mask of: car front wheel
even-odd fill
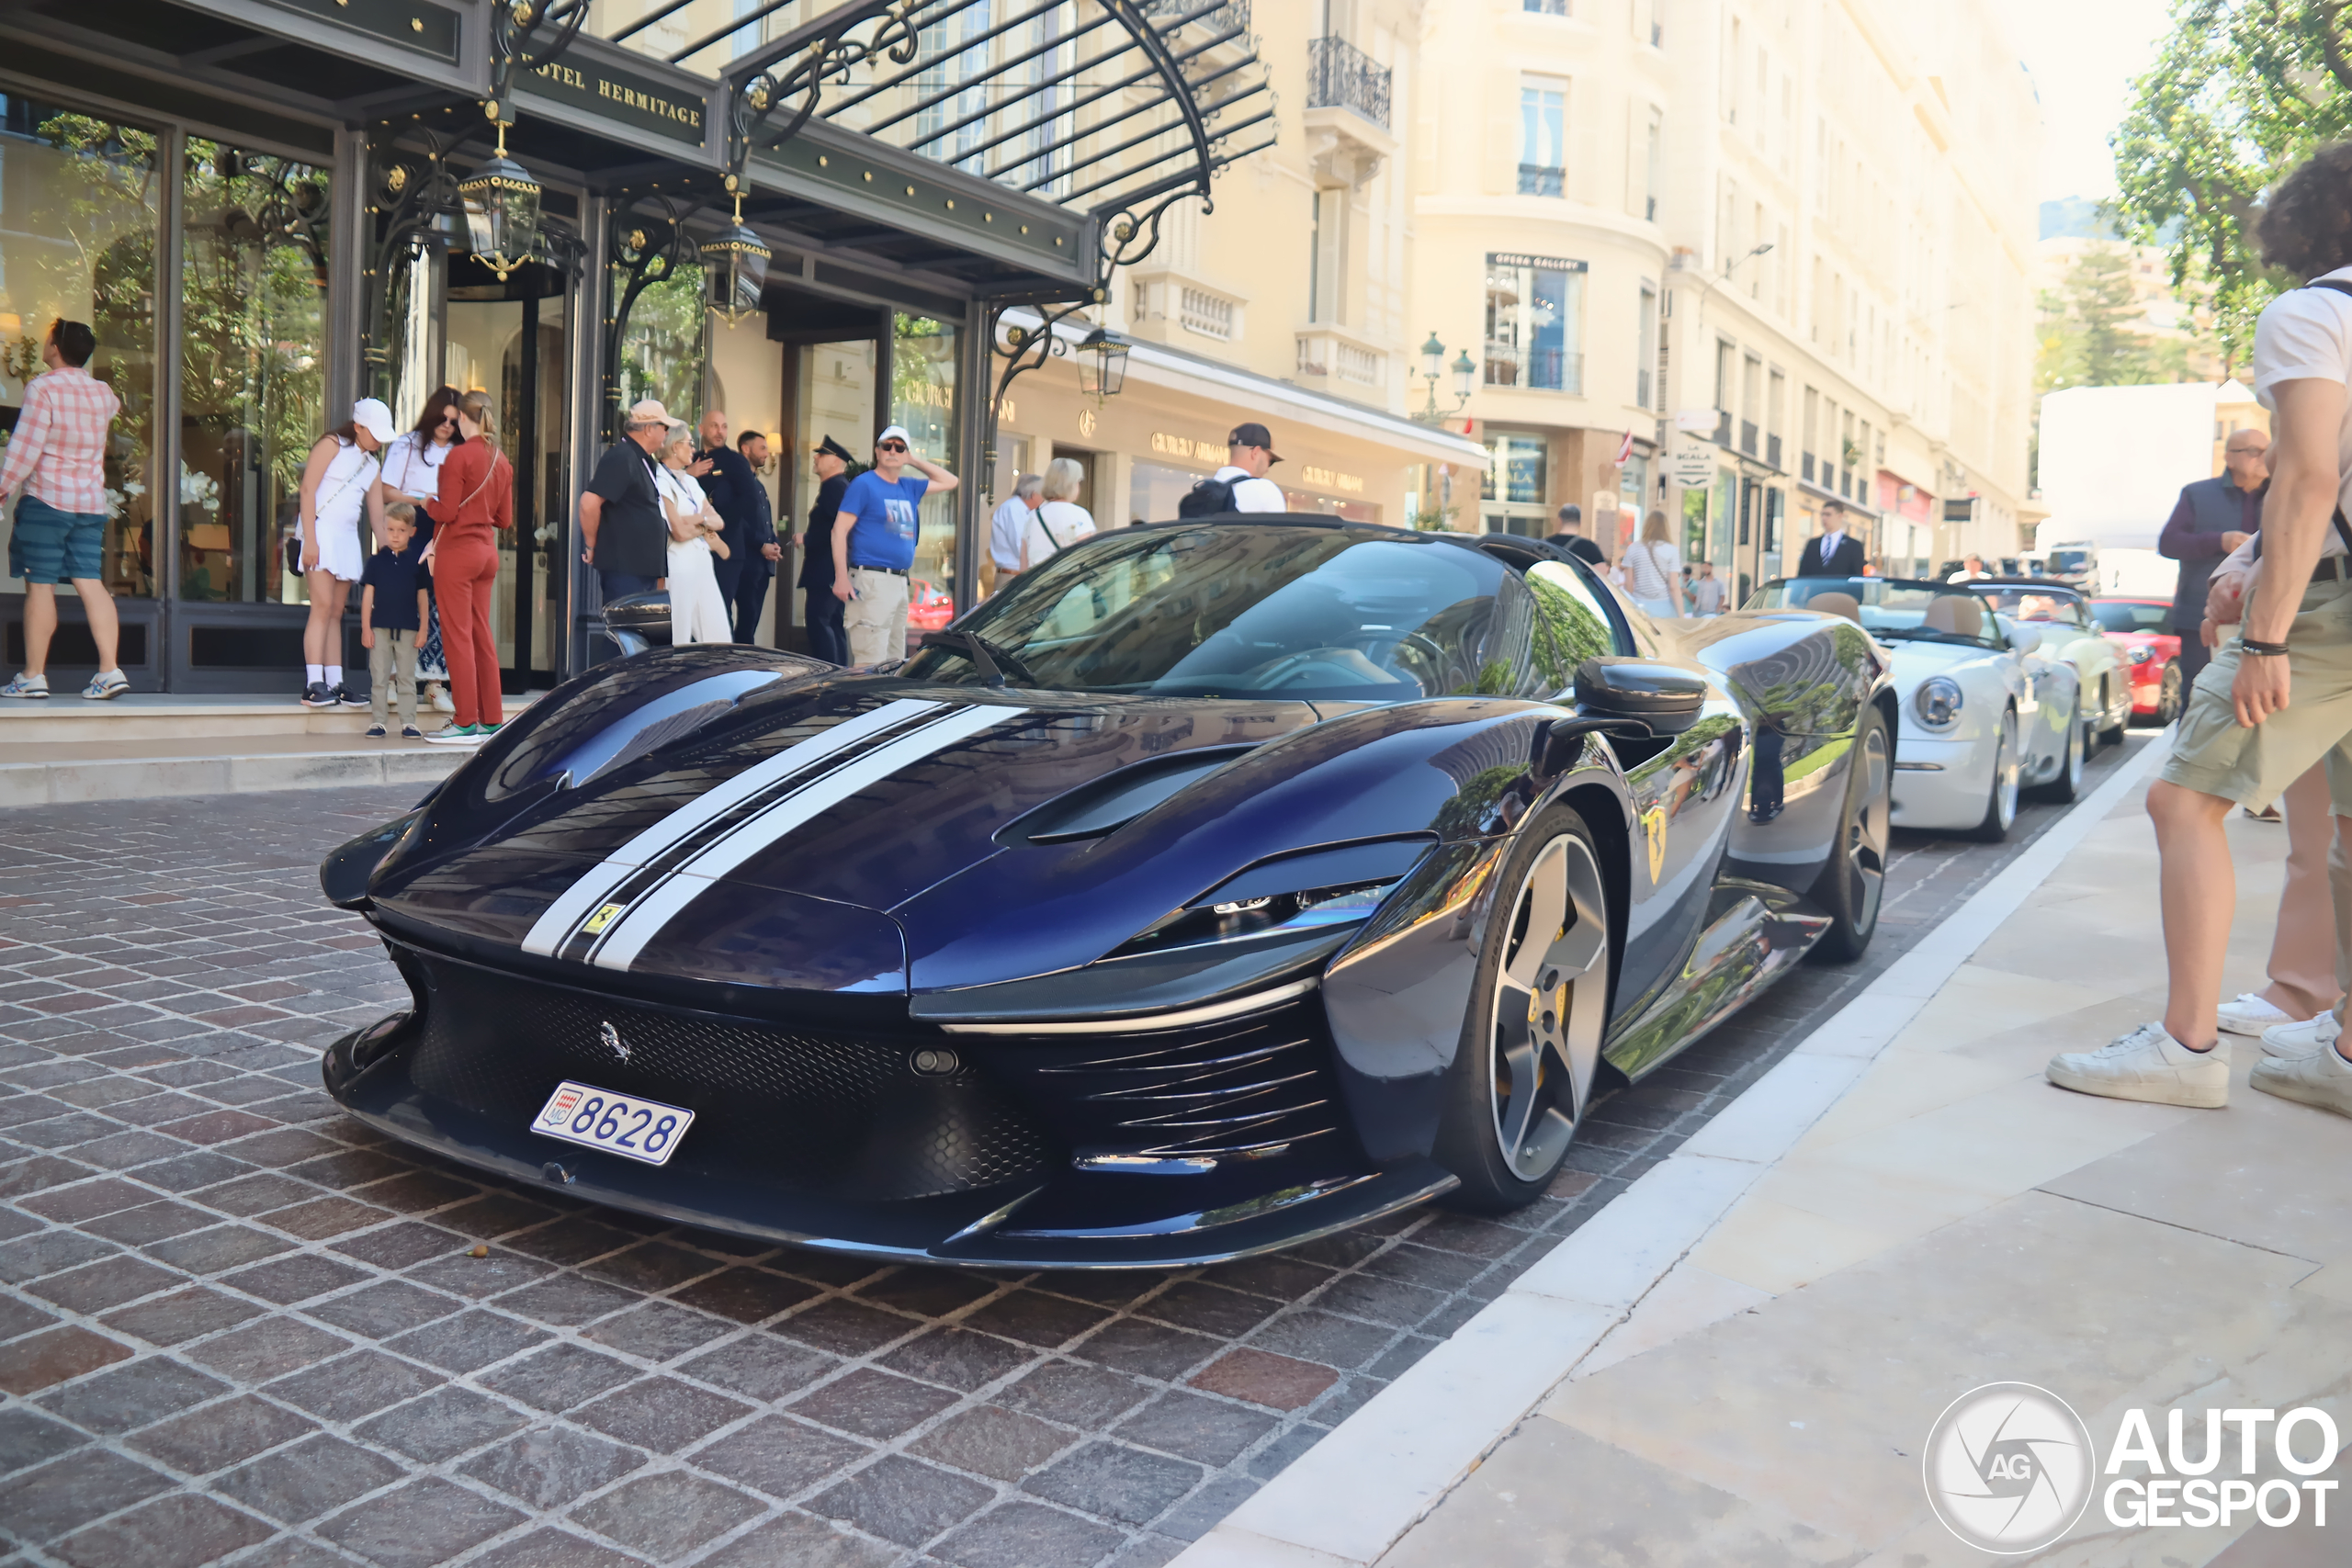
[[[2019,764],[2017,714],[2012,708],[2005,712],[1997,732],[1985,814],[1968,836],[1983,841],[1996,842],[2005,840],[2017,816],[2019,790]],[[2079,734],[2081,726],[2074,726]]]
[[[2067,741],[2059,770],[2052,779],[2033,787],[2030,794],[2037,800],[2064,804],[2072,802],[2077,796],[2085,765],[2085,726],[2070,721],[2066,727]]]
[[[1447,1082],[1435,1157],[1462,1181],[1447,1201],[1476,1212],[1500,1213],[1540,1198],[1565,1159],[1589,1102],[1608,1019],[1611,941],[1607,887],[1590,831],[1575,810],[1555,804],[1523,828],[1495,884],[1507,891],[1489,913],[1469,1016]]]
[[[1875,706],[1866,708],[1855,742],[1837,840],[1814,897],[1830,916],[1830,922],[1812,953],[1828,962],[1849,962],[1862,955],[1873,935],[1883,896],[1890,834],[1891,753],[1884,716]]]
[[[2154,721],[2160,727],[2168,727],[2178,718],[2183,705],[2185,682],[2179,665],[2176,662],[2167,662],[2160,677],[2159,696]]]

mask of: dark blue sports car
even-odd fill
[[[1883,881],[1895,719],[1883,654],[1851,619],[1795,610],[1653,624],[1577,561],[1528,540],[1413,533],[1306,515],[1139,525],[1072,547],[894,665],[853,671],[751,646],[660,649],[598,666],[528,708],[409,815],[338,850],[322,871],[328,896],[379,930],[414,1004],[330,1049],[326,1084],[347,1111],[401,1142],[616,1207],[759,1237],[897,1258],[991,1267],[1197,1264],[1280,1247],[1433,1198],[1497,1212],[1543,1193],[1597,1096],[1694,1041],[1810,951],[1849,959],[1871,940]]]

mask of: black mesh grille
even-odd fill
[[[901,1199],[989,1187],[1038,1172],[1055,1161],[1050,1140],[969,1066],[945,1077],[916,1074],[910,1042],[665,1012],[425,958],[420,963],[429,992],[422,1037],[409,1059],[410,1077],[420,1090],[481,1114],[527,1126],[559,1082],[568,1078],[692,1109],[697,1119],[671,1163],[701,1173],[769,1179],[814,1191],[840,1191],[871,1199]]]
[[[1082,1041],[1018,1046],[989,1059],[1021,1081],[1072,1142],[1154,1157],[1265,1157],[1334,1139],[1341,1122],[1328,1034],[1319,1007],[1310,999],[1254,1019],[1154,1033],[1101,1034]]]

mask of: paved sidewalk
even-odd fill
[[[2259,1048],[2240,1042],[2231,1106],[2220,1111],[2152,1107],[2070,1094],[2041,1079],[2052,1051],[2098,1045],[2162,1010],[2154,860],[2142,789],[2135,789],[1950,979],[1854,1084],[1462,1485],[1381,1559],[1383,1568],[1858,1563],[1909,1568],[2003,1562],[2275,1568],[2352,1562],[2352,1500],[2330,1509],[2330,1529],[2293,1528],[2115,1528],[2095,1499],[2067,1540],[2031,1557],[1997,1558],[1962,1545],[1930,1513],[1919,1456],[1939,1411],[1968,1389],[2000,1380],[2033,1382],[2072,1403],[2105,1456],[2128,1408],[2145,1408],[2161,1443],[2170,1408],[2199,1432],[2207,1407],[2318,1405],[2352,1435],[2352,1122],[2250,1090],[2245,1077]],[[2277,901],[2284,831],[2234,816],[2229,829],[2242,875],[2226,992],[2258,987]],[[2352,1458],[2329,1472],[2352,1497]]]
[[[313,868],[325,847],[410,805],[413,787],[49,807],[3,813],[13,857],[0,874],[0,1564],[663,1564],[1150,1568],[1176,1554],[1497,1299],[1555,1246],[1671,1154],[2058,817],[2034,807],[2008,847],[1899,836],[1881,941],[1860,965],[1808,965],[1667,1069],[1604,1103],[1549,1199],[1502,1222],[1429,1210],[1242,1265],[1134,1275],[952,1275],[758,1247],[584,1209],[536,1184],[503,1185],[392,1147],[337,1114],[316,1088],[318,1045],[405,995],[361,922],[319,903]]]

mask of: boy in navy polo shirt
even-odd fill
[[[385,507],[385,547],[369,558],[363,569],[362,643],[370,655],[372,725],[366,734],[379,739],[387,734],[389,688],[396,682],[404,738],[422,739],[416,724],[415,661],[421,629],[429,618],[430,575],[415,545],[414,508],[403,502]]]
[[[845,604],[843,617],[851,666],[867,666],[904,658],[909,604],[909,576],[919,539],[919,505],[928,491],[949,492],[959,487],[956,476],[910,453],[910,437],[904,428],[894,424],[883,430],[875,446],[875,468],[851,480],[841,502],[831,537],[835,568],[833,593]],[[918,476],[903,474],[910,466]]]

